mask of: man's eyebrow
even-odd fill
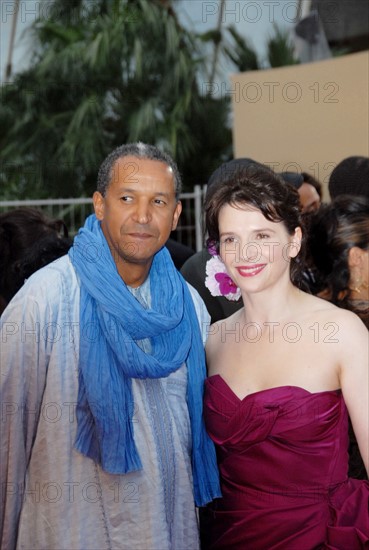
[[[130,188],[124,187],[117,189],[117,194],[125,193],[129,193],[136,194],[141,192],[139,191],[141,190],[137,189]],[[153,191],[153,192],[149,194],[156,196],[170,197],[171,195],[171,193],[160,191]]]

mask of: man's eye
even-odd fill
[[[130,202],[132,199],[132,197],[128,196],[122,196],[121,199],[123,202]]]
[[[160,205],[164,205],[166,204],[164,200],[160,199],[156,199],[155,198],[154,203]]]

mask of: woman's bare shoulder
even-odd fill
[[[358,315],[351,311],[337,306],[321,298],[309,295],[308,296],[304,309],[305,309],[308,321],[312,323],[329,324],[336,326],[344,340],[350,339],[354,333],[365,337],[368,332],[364,324]]]
[[[241,320],[242,316],[243,316],[244,308],[241,308],[228,317],[227,317],[216,322],[211,325],[211,328],[214,328],[214,332],[216,332],[220,327],[225,326],[229,326],[233,325]]]
[[[334,311],[341,308],[339,308],[327,300],[314,295],[309,294],[301,291],[300,298],[304,308],[308,308],[310,311],[319,312],[319,311],[323,313],[328,312]]]
[[[209,328],[207,343],[206,347],[207,353],[216,348],[220,344],[224,343],[224,339],[221,337],[237,325],[241,321],[242,317],[243,308],[242,308],[226,318],[220,320],[212,324]]]

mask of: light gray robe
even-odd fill
[[[2,526],[1,549],[90,550],[118,549],[137,550],[190,550],[199,548],[197,519],[193,496],[191,464],[191,432],[186,400],[187,375],[185,365],[165,379],[133,380],[134,415],[133,420],[135,441],[143,466],[142,470],[124,475],[107,474],[91,460],[73,449],[76,432],[75,408],[78,392],[79,322],[79,284],[71,261],[65,256],[34,274],[14,298],[2,316],[1,359],[2,416],[1,420]],[[210,318],[198,294],[190,287],[204,339]]]

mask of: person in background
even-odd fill
[[[24,282],[25,278],[41,267],[67,253],[73,241],[68,238],[68,231],[64,222],[60,219],[51,219],[38,209],[27,207],[22,207],[0,214],[0,314]]]
[[[312,218],[308,242],[314,271],[314,278],[317,283],[311,291],[328,300],[339,307],[347,309],[357,314],[369,330],[369,200],[362,196],[353,196],[343,195],[337,197],[329,204],[322,206],[319,212]],[[350,423],[349,476],[361,479],[368,479],[365,469],[351,424]]]
[[[328,186],[331,199],[333,199],[340,195],[363,196],[369,199],[369,157],[359,156],[350,156],[339,162],[330,174]]]
[[[204,413],[207,429],[216,446],[221,479],[222,497],[210,504],[203,516],[203,549],[245,550],[334,548],[338,550],[359,550],[369,544],[369,485],[367,481],[348,478],[348,411],[350,415],[367,474],[369,470],[369,407],[368,332],[357,315],[303,291],[300,286],[303,265],[304,233],[298,192],[271,172],[261,168],[246,177],[237,176],[218,188],[205,204],[206,222],[209,238],[216,246],[228,274],[241,293],[244,307],[228,318],[212,325],[206,347],[208,374],[205,386]]]
[[[179,242],[172,238],[170,238],[166,243],[166,247],[171,255],[174,265],[179,271],[183,265],[189,258],[195,254],[195,251],[190,247],[184,244]]]
[[[321,194],[319,194],[319,183],[314,178],[314,183],[312,183],[311,176],[306,177],[306,173],[292,172],[288,171],[286,172],[282,172],[278,174],[285,182],[291,184],[298,192],[303,214],[309,214],[318,210],[321,202]]]
[[[321,203],[323,199],[323,192],[322,183],[311,174],[307,172],[302,172],[301,174],[303,178],[304,183],[306,183],[312,185],[316,190],[319,197]]]
[[[319,285],[318,294],[338,306],[352,311],[359,315],[369,329],[369,200],[362,196],[341,195],[336,197],[331,203],[322,206],[318,213],[312,218],[308,244]]]
[[[59,237],[58,235],[50,234],[35,242],[24,254],[22,258],[12,264],[9,270],[9,278],[11,278],[11,292],[9,295],[9,300],[16,294],[26,281],[33,273],[64,255],[67,254],[73,243],[73,239],[69,237]]]
[[[180,193],[181,181],[177,167],[172,158],[152,145],[138,143],[119,146],[103,161],[98,174],[97,189],[93,196],[95,214],[89,216],[74,241],[69,253],[31,276],[5,309],[1,321],[1,385],[3,412],[0,466],[3,497],[0,538],[2,548],[45,548],[49,550],[90,549],[163,550],[199,548],[198,522],[195,506],[203,506],[220,494],[214,446],[205,431],[202,412],[203,383],[206,374],[204,346],[209,317],[197,292],[188,285],[176,269],[165,244],[181,213]]]

